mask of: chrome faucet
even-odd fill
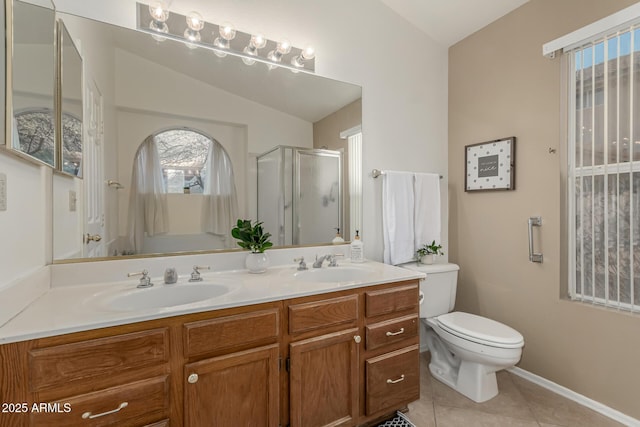
[[[299,264],[297,268],[298,272],[299,271],[307,270],[308,269],[305,261],[303,256],[296,258],[292,261],[296,262],[300,263]]]
[[[141,277],[137,286],[137,288],[145,288],[152,287],[153,285],[149,276],[148,275],[148,270],[144,269],[142,272],[132,273],[128,273],[127,277],[131,277],[140,275]]]
[[[338,266],[337,262],[336,257],[340,257],[345,256],[342,254],[329,254],[322,256],[319,259],[316,255],[316,259],[312,266],[315,268],[321,268],[324,261],[327,260],[329,261],[328,267],[336,267]]]
[[[203,270],[204,269],[208,270],[211,268],[208,266],[200,266],[194,265],[193,267],[193,271],[189,280],[189,282],[195,282],[202,281],[201,274],[199,270]]]

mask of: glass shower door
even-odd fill
[[[294,214],[294,244],[302,245],[323,242],[331,242],[335,234],[335,228],[342,228],[342,181],[341,177],[342,165],[341,152],[331,150],[311,149],[309,150],[295,150],[295,158],[293,210]]]

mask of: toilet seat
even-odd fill
[[[524,339],[522,335],[512,328],[496,321],[468,313],[458,312],[454,312],[438,316],[435,319],[439,327],[453,335],[465,340],[488,346],[502,348],[521,348],[524,344]]]

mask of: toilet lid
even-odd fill
[[[523,336],[517,331],[510,327],[496,321],[472,314],[460,312],[453,312],[436,317],[436,319],[440,327],[447,331],[464,339],[483,344],[496,347],[511,348],[518,348],[523,346],[524,342]]]

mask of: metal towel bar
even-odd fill
[[[373,178],[377,178],[380,176],[385,174],[386,173],[382,170],[377,169],[373,169],[371,174]],[[440,179],[443,179],[443,177],[444,176],[440,175]]]

